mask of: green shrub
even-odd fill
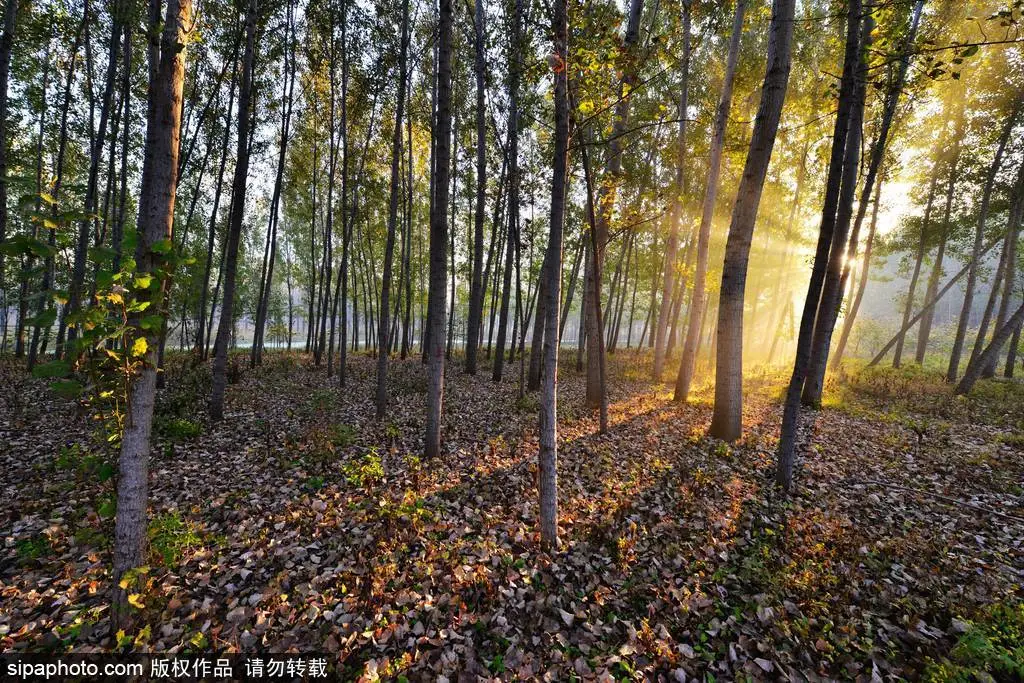
[[[1011,603],[998,603],[988,608],[977,621],[970,623],[947,657],[937,662],[930,659],[922,680],[935,683],[949,681],[966,683],[981,680],[1024,680],[1024,602]]]
[[[52,552],[52,546],[48,537],[42,534],[38,534],[30,538],[20,540],[16,542],[15,547],[19,559],[26,562],[35,560],[44,557]]]
[[[352,485],[364,489],[370,489],[384,478],[384,472],[380,456],[375,447],[359,460],[346,463],[343,469],[346,480]]]
[[[156,433],[165,438],[175,442],[181,441],[197,437],[202,433],[202,424],[184,418],[176,417],[158,416],[155,421]]]
[[[153,518],[149,525],[149,538],[151,550],[162,559],[165,566],[174,566],[178,564],[183,556],[188,551],[202,547],[203,539],[197,525],[183,518],[178,511],[172,511]]]

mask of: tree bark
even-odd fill
[[[837,230],[838,210],[841,204],[847,207],[844,211],[848,222],[854,193],[853,183],[859,154],[859,131],[860,115],[854,112],[860,108],[858,87],[856,83],[861,61],[860,37],[861,0],[851,0],[847,7],[847,21],[844,63],[832,140],[832,146],[826,180],[822,216],[813,264],[799,329],[793,369],[786,396],[777,455],[776,481],[786,492],[792,488],[797,425],[800,409],[800,395],[809,365],[811,337],[834,235]]]
[[[683,217],[683,204],[686,193],[686,128],[688,113],[689,74],[691,55],[691,0],[683,0],[682,5],[682,59],[680,69],[679,97],[677,115],[679,119],[675,176],[675,195],[673,199],[673,210],[670,220],[671,224],[666,246],[661,302],[657,317],[654,348],[653,379],[655,383],[661,383],[666,356],[668,324],[671,313],[671,302],[677,271],[677,256],[680,228]]]
[[[166,249],[159,246],[169,242],[172,233],[178,160],[186,37],[186,28],[191,22],[191,0],[169,0],[163,29],[160,33],[160,0],[150,0],[150,39],[151,60],[155,42],[159,53],[158,65],[151,68],[144,161],[138,216],[139,238],[136,250],[137,273],[160,273],[165,266]],[[142,370],[130,381],[128,407],[120,454],[115,527],[111,627],[113,633],[130,623],[127,598],[133,587],[129,571],[143,565],[147,534],[148,460],[156,384],[156,330],[141,328],[142,313],[134,313],[129,319],[135,339],[145,339],[147,344]],[[163,283],[159,290],[138,290],[137,295],[157,304],[163,297]],[[121,587],[122,580],[128,583],[127,589]]]
[[[721,161],[728,118],[731,106],[733,87],[746,4],[746,0],[738,0],[733,17],[732,29],[722,90],[716,113],[710,146],[707,181],[697,242],[697,259],[689,310],[687,330],[675,388],[674,401],[686,402],[691,387],[700,341],[700,325],[706,305],[705,292],[709,255],[710,235],[719,186]]]
[[[485,69],[485,14],[483,0],[475,0],[474,32],[476,95],[476,189],[473,242],[473,257],[471,277],[469,310],[466,335],[466,373],[474,376],[477,371],[478,345],[484,301],[483,252],[486,187],[487,177],[486,152]]]
[[[426,413],[425,459],[437,458],[441,451],[441,426],[443,406],[445,351],[443,343],[445,318],[445,282],[447,274],[447,217],[450,163],[452,74],[451,69],[452,35],[452,0],[441,0],[438,27],[437,110],[435,125],[436,153],[434,167],[434,199],[430,225],[430,271],[428,296],[431,303],[427,325],[429,329],[428,381]]]
[[[409,0],[402,0],[402,24],[398,71],[398,95],[396,101],[395,119],[393,132],[388,223],[384,259],[379,322],[379,348],[377,361],[376,420],[382,420],[386,414],[387,406],[387,366],[390,348],[389,311],[393,255],[398,216],[398,204],[401,193],[399,164],[402,153],[403,137],[402,127],[404,112],[406,81],[406,58],[409,40]]]
[[[945,379],[951,383],[956,381],[970,317],[978,271],[980,264],[980,252],[982,248],[992,192],[998,172],[1001,167],[1006,146],[1022,105],[1018,103],[1006,121],[1004,129],[1000,137],[994,157],[987,174],[976,224],[972,256],[967,276],[966,289]]]
[[[238,123],[238,139],[229,223],[226,243],[223,296],[214,348],[213,375],[210,405],[211,420],[220,421],[223,417],[224,398],[227,382],[228,347],[233,324],[235,289],[239,246],[244,217],[250,150],[249,142],[253,71],[255,59],[255,41],[257,10],[257,0],[249,0],[246,11],[245,22],[246,41],[239,92]]]
[[[601,408],[608,400],[602,393],[602,368],[604,348],[603,326],[597,324],[598,313],[602,283],[592,264],[598,264],[598,270],[603,270],[605,251],[609,238],[609,230],[615,205],[622,160],[622,138],[627,128],[632,87],[635,81],[638,65],[634,60],[644,0],[630,0],[626,29],[622,45],[622,52],[624,61],[611,133],[608,143],[607,155],[595,206],[593,200],[591,208],[595,213],[593,258],[587,263],[587,286],[598,295],[587,298],[588,307],[584,316],[587,329],[586,336],[592,341],[587,346],[587,372],[585,396],[586,406],[592,409]]]
[[[750,248],[764,182],[772,154],[787,90],[790,70],[795,0],[773,0],[772,16],[769,31],[767,65],[761,92],[761,98],[743,174],[741,178],[726,245],[718,311],[715,407],[710,430],[710,435],[729,441],[737,439],[742,431],[742,373],[743,321],[745,286]]]
[[[564,221],[569,129],[567,68],[567,0],[553,0],[554,67],[554,148],[550,216],[550,230],[547,248],[548,255],[547,284],[543,292],[546,298],[544,319],[539,318],[541,307],[538,303],[538,316],[535,325],[545,325],[542,377],[542,392],[539,414],[539,490],[541,544],[544,549],[550,550],[558,547],[557,462],[557,379],[559,343],[559,310],[562,257],[562,234]]]

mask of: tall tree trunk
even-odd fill
[[[5,241],[8,221],[7,200],[7,177],[8,173],[7,150],[8,131],[7,126],[8,102],[8,86],[11,58],[19,3],[18,0],[6,0],[4,12],[3,34],[0,38],[0,244]],[[4,328],[3,348],[6,348],[7,336],[7,305],[5,283],[5,255],[0,251],[0,293],[4,298],[2,305]]]
[[[587,347],[587,371],[585,401],[588,408],[599,408],[607,402],[602,393],[601,356],[604,352],[603,327],[597,324],[597,310],[600,306],[601,281],[594,270],[591,261],[603,268],[605,251],[609,238],[609,231],[616,199],[622,160],[622,138],[627,128],[632,89],[635,81],[638,64],[634,61],[644,0],[630,0],[626,29],[622,46],[623,61],[621,79],[604,169],[595,206],[590,207],[595,213],[594,238],[595,250],[587,264],[587,277],[588,287],[597,292],[597,296],[589,297],[584,317],[587,328],[587,336],[592,342]]]
[[[205,327],[208,290],[217,230],[217,220],[229,147],[232,117],[238,75],[237,68],[233,68],[232,80],[229,89],[228,107],[225,113],[223,136],[221,146],[220,161],[210,218],[204,271],[200,283],[199,302],[197,314],[196,352],[205,360],[208,342],[206,338],[210,330]],[[241,33],[237,31],[232,56],[232,63],[236,63]]]
[[[666,356],[668,325],[671,312],[671,302],[677,271],[677,255],[680,229],[683,218],[683,205],[686,193],[686,127],[688,115],[688,102],[689,74],[691,55],[691,0],[683,0],[682,5],[682,59],[680,69],[679,97],[677,115],[679,119],[675,176],[675,193],[670,220],[670,230],[666,246],[661,302],[657,317],[654,347],[653,379],[657,384],[662,381]],[[653,306],[653,288],[652,290],[652,310]]]
[[[509,71],[508,85],[509,95],[508,136],[508,154],[509,180],[506,218],[508,222],[497,341],[492,368],[492,380],[499,383],[502,379],[505,360],[504,356],[508,321],[512,279],[513,259],[519,237],[518,231],[519,215],[519,188],[520,184],[518,150],[519,126],[519,88],[521,64],[523,8],[523,0],[514,0],[514,10],[510,37],[512,60]],[[509,346],[514,345],[515,333]]]
[[[843,71],[841,81],[828,170],[826,180],[821,224],[806,297],[802,313],[792,374],[786,395],[777,456],[776,482],[786,491],[792,487],[797,427],[800,409],[800,395],[809,366],[811,338],[832,243],[836,232],[846,229],[838,226],[840,206],[847,223],[852,212],[857,162],[859,157],[861,92],[857,82],[861,63],[860,32],[861,0],[852,0],[847,6],[847,21]]]
[[[967,394],[980,377],[983,368],[988,364],[993,362],[998,356],[1002,347],[1010,337],[1016,334],[1024,320],[1024,303],[1022,303],[1010,319],[997,330],[992,340],[981,355],[969,364],[954,393],[958,395]]]
[[[750,247],[764,182],[771,157],[786,95],[790,70],[795,0],[773,0],[772,16],[769,29],[767,65],[761,92],[761,98],[743,174],[741,179],[726,245],[720,294],[717,333],[717,372],[714,413],[710,430],[711,435],[729,441],[737,439],[742,431],[742,375],[743,321],[745,286]]]
[[[948,239],[952,231],[951,214],[954,192],[958,179],[959,164],[961,160],[962,141],[965,123],[963,99],[961,97],[953,133],[953,150],[947,182],[943,220],[943,230],[937,250],[926,293],[926,301],[936,300],[939,283],[943,273],[944,257]],[[921,366],[924,361],[934,316],[934,307],[928,307],[921,321],[915,353],[915,362]]]
[[[54,169],[54,178],[50,193],[52,203],[50,208],[54,226],[57,222],[59,202],[64,176],[68,136],[68,117],[72,95],[78,52],[84,29],[89,19],[88,12],[88,5],[86,5],[71,50],[61,112],[56,161]],[[52,249],[45,259],[42,289],[39,297],[28,358],[29,371],[34,367],[40,354],[45,354],[46,343],[55,313],[51,307],[55,273],[56,234],[54,227],[49,227],[47,244]],[[40,335],[45,329],[45,334],[40,352]]]
[[[966,289],[945,379],[951,383],[956,381],[961,357],[971,313],[978,269],[981,264],[980,257],[993,187],[1001,166],[1006,146],[1022,106],[1019,102],[1006,121],[1004,129],[1000,137],[994,157],[987,174],[976,224],[972,256],[967,276]]]
[[[913,312],[917,286],[926,249],[931,215],[939,172],[939,166],[938,159],[936,159],[932,171],[924,213],[921,226],[918,246],[915,256],[915,263],[908,288],[907,298],[905,304],[902,323],[904,327]],[[900,368],[901,360],[905,337],[905,333],[899,335],[893,361],[893,368]],[[876,214],[878,197],[876,192]]]
[[[226,249],[224,263],[224,287],[217,334],[214,347],[213,375],[210,408],[211,420],[218,421],[223,418],[224,398],[227,382],[228,346],[233,324],[235,288],[239,245],[244,217],[250,150],[249,142],[252,95],[252,82],[255,58],[255,41],[257,10],[257,0],[249,0],[245,17],[245,29],[246,41],[239,92],[237,147],[229,223],[226,239]]]
[[[850,265],[855,259],[860,231],[885,154],[888,138],[908,69],[924,1],[918,0],[912,11],[911,21],[896,76],[886,95],[878,134],[872,146],[863,188],[858,203],[856,217],[846,245],[842,239],[837,244],[841,249],[838,254],[833,254],[834,260],[827,273],[812,339],[810,366],[801,399],[805,406],[818,406],[821,402],[825,375],[832,337],[850,272]]]
[[[478,347],[484,301],[483,251],[486,185],[487,179],[486,152],[485,69],[485,16],[483,0],[475,0],[474,32],[476,95],[476,188],[473,242],[473,257],[471,277],[469,309],[466,334],[466,373],[475,376],[477,369]]]
[[[1024,163],[1019,165],[1015,191],[1015,201],[1010,215],[1005,247],[1006,261],[1002,296],[994,329],[999,330],[1009,315],[1009,306],[1012,300],[1017,278],[1016,268],[1018,255],[1017,248],[1021,225],[1024,218]],[[998,357],[994,357],[982,370],[982,377],[989,378],[995,374]],[[994,290],[999,287],[998,279],[993,285]]]
[[[831,361],[831,366],[833,370],[838,368],[842,361],[846,347],[867,287],[874,241],[876,233],[879,208],[882,177],[880,176],[877,182],[877,189],[874,196],[872,214],[862,265],[859,270],[859,280],[858,287],[850,308],[845,317],[841,335]]]
[[[599,428],[601,435],[608,431],[608,402],[606,382],[607,378],[606,356],[604,346],[602,307],[600,299],[601,265],[598,255],[597,220],[594,209],[595,203],[594,185],[587,147],[587,140],[583,139],[580,148],[586,191],[586,204],[590,235],[588,256],[592,277],[588,282],[587,300],[591,305],[593,312],[593,329],[585,329],[589,346],[597,346],[597,368],[598,380],[597,397],[599,401]],[[586,316],[585,310],[582,315]]]
[[[439,457],[441,449],[441,426],[443,406],[445,351],[443,344],[445,316],[445,282],[447,274],[447,217],[450,163],[450,147],[452,128],[451,115],[452,0],[441,0],[438,27],[437,112],[435,124],[436,154],[434,166],[434,201],[430,224],[430,272],[428,296],[432,305],[427,323],[429,330],[428,386],[426,406],[425,458],[430,459]]]
[[[285,46],[283,52],[282,108],[278,162],[269,213],[267,242],[269,249],[265,251],[264,262],[261,272],[261,281],[259,289],[254,333],[249,366],[254,367],[262,362],[263,343],[269,305],[273,287],[273,278],[277,249],[277,231],[283,178],[287,157],[287,148],[290,132],[295,75],[296,70],[294,62],[294,31],[293,4],[289,2],[286,12]]]
[[[383,270],[379,324],[379,348],[377,361],[376,420],[383,420],[387,409],[387,364],[390,350],[389,309],[394,246],[398,216],[398,206],[401,190],[399,167],[403,149],[403,132],[402,127],[404,112],[406,81],[406,59],[409,40],[409,0],[402,0],[402,24],[398,71],[398,87],[392,145],[389,212]]]
[[[74,321],[69,321],[67,316],[72,316],[81,308],[90,232],[93,222],[93,215],[96,211],[96,199],[101,160],[104,150],[117,70],[117,57],[120,46],[121,21],[115,5],[110,38],[106,73],[100,108],[99,123],[95,138],[90,149],[90,157],[84,202],[85,217],[79,221],[79,225],[68,296],[68,304],[61,319],[57,351],[58,356],[62,355],[64,332],[69,323],[73,323],[67,331],[67,342],[72,342],[76,336]]]
[[[187,27],[191,24],[191,0],[170,0],[160,32],[160,0],[151,0],[149,22],[151,63],[154,51],[159,53],[157,64],[151,66],[144,161],[138,214],[139,238],[136,249],[137,272],[144,274],[162,270],[166,263],[166,244],[172,233],[180,130],[186,36]],[[120,453],[114,542],[112,633],[130,624],[127,599],[135,586],[130,571],[143,565],[147,537],[148,459],[156,386],[156,329],[142,327],[142,312],[131,314],[129,321],[134,339],[146,341],[142,369],[129,383],[127,412]],[[163,295],[163,285],[157,290],[138,289],[135,294],[143,301],[159,302]]]
[[[546,298],[544,321],[538,318],[535,324],[545,325],[542,382],[543,387],[539,415],[539,493],[541,544],[544,549],[553,549],[558,547],[557,509],[557,372],[559,344],[559,310],[562,256],[562,235],[565,207],[569,127],[567,69],[567,0],[554,0],[553,7],[554,63],[554,101],[555,111],[550,220],[550,229],[547,251],[550,256],[546,273],[548,281],[544,291]]]
[[[686,402],[691,387],[700,343],[700,325],[706,305],[705,294],[709,255],[710,235],[719,186],[721,162],[727,123],[730,109],[744,15],[747,0],[738,0],[735,10],[722,90],[715,118],[711,142],[707,181],[697,244],[697,259],[688,317],[687,332],[676,382],[674,400],[678,402]]]

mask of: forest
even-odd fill
[[[1024,681],[1024,404],[1020,341],[1024,316],[1024,0],[3,0],[0,94],[0,645],[4,664],[67,656],[318,654],[332,680]]]

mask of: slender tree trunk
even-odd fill
[[[654,342],[653,380],[657,383],[661,383],[666,357],[668,325],[671,312],[671,302],[677,271],[677,255],[680,229],[683,218],[683,204],[686,194],[686,128],[688,113],[689,74],[691,55],[691,0],[683,0],[682,5],[682,54],[677,115],[679,119],[675,176],[675,193],[666,248],[661,300],[656,323],[656,331],[653,336]],[[652,315],[654,301],[652,288]]]
[[[878,135],[872,147],[864,183],[848,245],[839,244],[844,248],[842,254],[834,255],[838,260],[838,268],[832,263],[826,277],[812,341],[810,368],[801,399],[804,404],[810,406],[820,406],[824,384],[824,380],[832,337],[850,272],[850,265],[855,259],[860,231],[885,154],[889,134],[906,76],[923,5],[923,0],[918,0],[913,8],[910,26],[896,76],[886,96]],[[845,264],[841,261],[845,253]]]
[[[902,324],[905,326],[913,311],[917,285],[927,245],[928,232],[938,176],[939,166],[936,158],[932,173],[920,233],[917,251],[915,257],[915,263],[908,289],[907,298],[904,309]],[[905,337],[905,333],[899,335],[893,361],[893,368],[900,368],[901,360]],[[876,192],[876,201],[875,214],[877,214],[877,205],[878,197]]]
[[[971,313],[978,268],[981,264],[980,257],[992,192],[998,172],[1001,167],[1006,146],[1022,106],[1018,103],[1006,122],[985,181],[976,227],[970,267],[968,271],[965,294],[945,379],[951,383],[956,382],[961,357]]]
[[[944,256],[948,240],[952,230],[951,213],[954,189],[958,180],[959,163],[961,159],[961,146],[964,130],[964,112],[963,99],[960,100],[953,137],[953,151],[951,159],[946,191],[942,234],[929,280],[926,296],[927,301],[936,300],[939,283],[943,273]],[[924,361],[934,316],[934,307],[928,307],[921,322],[915,353],[915,362],[920,365]]]
[[[287,8],[285,46],[283,56],[282,110],[278,162],[271,202],[267,237],[269,249],[265,254],[258,299],[253,342],[250,359],[250,366],[254,367],[262,362],[263,343],[269,305],[273,287],[273,278],[277,247],[277,233],[283,178],[287,158],[286,154],[290,131],[295,75],[295,67],[293,54],[294,34],[293,6],[290,2]]]
[[[401,193],[399,166],[402,153],[403,133],[402,127],[404,112],[406,81],[406,58],[409,40],[409,0],[402,0],[402,24],[398,71],[398,95],[396,101],[395,121],[393,132],[388,223],[383,269],[379,323],[379,349],[377,361],[376,420],[383,420],[387,409],[387,366],[390,348],[389,325],[389,304],[394,246],[398,217],[398,205]]]
[[[1019,165],[1015,193],[1016,197],[1015,206],[1011,211],[1005,247],[1006,263],[1002,296],[996,321],[995,328],[999,330],[1009,315],[1009,306],[1011,302],[1016,284],[1016,268],[1018,255],[1017,248],[1021,225],[1024,218],[1024,163]],[[998,357],[994,357],[982,370],[982,377],[989,378],[995,374]],[[997,279],[993,285],[994,289],[998,287],[999,283]]]
[[[6,0],[4,14],[3,34],[0,38],[0,244],[6,240],[8,216],[7,207],[7,178],[8,174],[7,147],[8,130],[7,126],[8,104],[8,86],[11,58],[19,3],[18,0]],[[4,331],[2,348],[6,349],[7,337],[7,306],[5,282],[5,255],[0,251],[0,293],[4,298],[2,303],[3,325]]]
[[[638,64],[634,61],[644,0],[630,0],[627,22],[622,48],[623,55],[622,76],[618,92],[619,98],[615,108],[604,171],[597,197],[592,203],[591,210],[595,211],[594,240],[595,250],[587,264],[587,286],[598,294],[588,298],[588,307],[584,315],[588,338],[593,342],[587,346],[587,371],[585,401],[588,408],[600,408],[606,404],[608,398],[602,394],[602,368],[604,348],[603,326],[597,323],[602,284],[590,261],[603,268],[605,251],[609,238],[609,232],[621,171],[622,149],[622,138],[627,128],[632,89],[635,81]]]
[[[791,490],[795,457],[795,441],[800,409],[800,395],[807,373],[810,357],[811,338],[834,235],[838,230],[838,209],[843,205],[845,220],[849,222],[854,192],[855,172],[859,155],[860,114],[856,113],[861,107],[859,88],[856,83],[861,61],[860,38],[861,0],[852,0],[847,6],[847,24],[844,63],[826,181],[821,224],[798,335],[796,354],[792,373],[786,396],[777,456],[776,482],[786,491]]]
[[[511,43],[512,63],[509,70],[508,158],[509,174],[507,219],[508,223],[508,230],[506,239],[503,278],[497,340],[492,369],[492,380],[499,383],[503,377],[505,347],[508,324],[513,264],[513,259],[519,237],[518,231],[519,215],[519,154],[518,149],[519,127],[519,84],[520,80],[523,9],[523,0],[514,0],[514,13],[512,19]],[[513,331],[512,346],[516,335]]]
[[[217,230],[217,220],[229,147],[232,117],[238,73],[234,67],[229,92],[228,105],[225,116],[219,168],[215,188],[211,212],[203,277],[200,283],[199,302],[197,314],[196,350],[204,360],[206,356],[205,350],[208,345],[206,322],[207,297]],[[240,39],[240,33],[236,33],[232,58],[232,63],[236,62]]]
[[[716,397],[710,434],[728,441],[736,440],[742,432],[742,375],[743,321],[745,286],[750,248],[761,195],[777,132],[788,85],[791,62],[790,48],[792,41],[795,0],[774,0],[769,31],[767,65],[761,92],[761,98],[743,174],[741,179],[726,245],[720,294],[717,333]]]
[[[145,274],[160,270],[164,266],[166,250],[161,245],[172,236],[181,116],[186,35],[186,29],[191,23],[191,0],[168,0],[166,17],[160,30],[160,0],[150,0],[150,52],[158,51],[157,65],[151,65],[144,162],[139,207],[139,239],[136,249],[137,272]],[[131,623],[127,602],[128,594],[137,589],[130,571],[143,565],[147,535],[148,459],[156,386],[156,330],[142,328],[142,313],[133,313],[129,320],[135,340],[145,340],[147,350],[142,354],[143,368],[130,382],[127,414],[120,452],[115,528],[111,628],[115,632]],[[140,300],[161,301],[163,292],[161,287],[157,290],[136,290]]]
[[[544,308],[544,359],[542,373],[542,393],[539,415],[539,490],[541,544],[544,549],[553,549],[558,547],[557,464],[557,373],[559,345],[559,309],[562,256],[562,235],[565,207],[569,127],[567,71],[567,0],[554,0],[553,7],[554,61],[554,101],[555,111],[550,226],[546,275],[549,281],[543,291],[547,299]],[[543,323],[538,316],[536,325]]]
[[[34,367],[40,354],[44,354],[53,320],[51,316],[54,312],[51,306],[55,274],[56,235],[54,227],[49,227],[47,243],[52,252],[45,259],[42,289],[39,297],[28,358],[29,371]],[[68,119],[78,52],[84,28],[89,21],[87,4],[72,45],[70,62],[66,79],[64,96],[61,110],[56,162],[54,169],[54,179],[50,193],[52,201],[51,210],[53,225],[57,223],[59,200],[62,187],[68,136]],[[43,332],[42,350],[39,349],[41,332]]]
[[[720,181],[720,168],[726,130],[731,104],[734,80],[746,4],[746,0],[738,0],[735,10],[723,84],[715,119],[711,142],[707,181],[697,242],[697,259],[689,310],[686,336],[676,382],[674,400],[681,403],[687,400],[692,383],[700,342],[700,325],[706,305],[705,294],[709,254],[710,235]]]
[[[441,451],[441,426],[443,407],[445,351],[442,343],[445,318],[445,281],[447,274],[447,217],[450,163],[452,74],[451,69],[452,35],[452,0],[441,0],[438,27],[437,110],[436,125],[436,154],[434,166],[434,201],[430,224],[430,275],[428,296],[431,302],[430,318],[427,322],[429,329],[428,384],[426,414],[425,458],[430,459],[438,457]]]
[[[476,188],[473,242],[473,257],[470,290],[470,299],[466,338],[466,373],[474,376],[477,371],[478,344],[482,318],[484,294],[483,250],[487,169],[486,161],[485,72],[486,68],[485,45],[485,14],[483,0],[475,0],[474,32],[476,95]]]
[[[872,215],[862,263],[859,270],[859,281],[857,290],[848,312],[845,317],[841,335],[831,361],[831,368],[835,371],[841,364],[850,335],[858,314],[868,282],[874,239],[876,234],[882,178],[879,177],[873,203]]]
[[[224,264],[224,289],[214,353],[210,414],[212,420],[218,421],[223,418],[224,397],[227,383],[228,345],[233,324],[235,287],[239,246],[245,210],[249,160],[250,109],[252,101],[252,80],[254,67],[257,0],[249,0],[245,19],[246,43],[239,91],[238,124],[238,139],[229,224],[226,240],[226,250]]]
[[[981,355],[969,364],[954,393],[960,395],[969,393],[973,386],[980,377],[983,368],[988,364],[993,362],[998,356],[1002,347],[1010,337],[1014,335],[1024,321],[1024,303],[1022,303],[1010,319],[997,330],[992,340]]]

